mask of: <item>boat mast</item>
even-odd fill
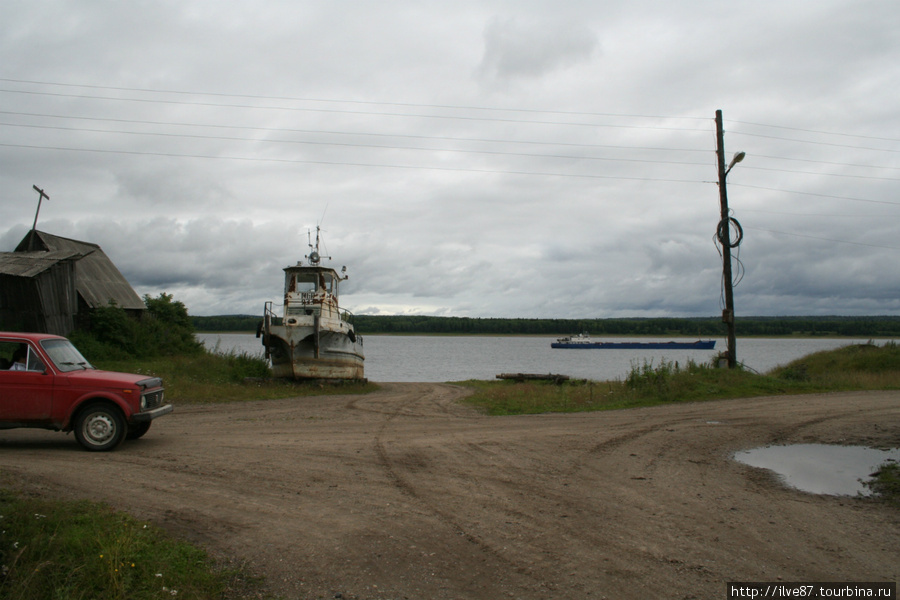
[[[308,259],[311,266],[319,266],[322,257],[319,250],[320,244],[320,226],[316,226],[316,241],[314,246],[311,240],[311,230],[308,230],[308,245],[310,249],[310,254],[304,257]],[[333,259],[329,256],[325,256],[329,260]]]

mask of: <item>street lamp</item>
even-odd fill
[[[742,161],[746,155],[745,152],[736,152],[726,169],[724,154],[724,134],[722,122],[722,110],[716,110],[718,183],[719,188],[721,216],[717,231],[717,237],[722,246],[723,268],[723,281],[725,301],[725,306],[722,317],[727,329],[727,363],[729,368],[737,367],[732,268],[731,249],[739,244],[740,240],[732,245],[730,232],[732,219],[729,215],[726,184],[726,177],[735,164]]]
[[[735,164],[741,162],[745,157],[747,153],[740,151],[735,153],[727,168],[725,172],[725,176],[729,175],[728,174]]]

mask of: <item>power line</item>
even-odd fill
[[[864,164],[854,163],[845,163],[833,161],[816,160],[804,158],[781,156],[775,156],[759,154],[754,152],[753,158],[762,158],[780,161],[792,161],[826,165],[848,167],[872,169],[891,170],[900,170],[900,167],[881,165]]]
[[[732,187],[736,186],[757,189],[803,195],[807,195],[835,199],[891,205],[900,205],[900,202],[895,202],[883,200],[876,200],[859,198],[802,191],[798,190],[791,190],[762,186],[729,182]]]
[[[233,129],[249,131],[354,136],[381,137],[486,143],[576,147],[581,148],[676,152],[697,152],[708,153],[709,149],[612,145],[554,141],[522,140],[429,135],[421,135],[394,133],[342,131],[317,129],[278,128],[254,126],[192,123],[182,122],[91,117],[9,111],[0,111],[0,114],[46,118],[116,123],[221,129]]]
[[[735,131],[729,131],[730,134],[769,139],[802,143],[815,145],[863,150],[892,153],[900,153],[900,149],[896,150],[892,149],[879,148],[829,142],[824,142],[808,140],[802,140],[777,136],[750,133]]]
[[[800,171],[796,170],[766,167],[757,167],[746,165],[741,170],[754,170],[790,173],[830,177],[838,177],[888,181],[900,181],[900,178],[882,177],[867,175],[861,175],[842,173],[832,173],[818,172]]]
[[[846,219],[850,218],[873,219],[880,219],[878,220],[900,218],[900,214],[893,215],[883,214],[866,214],[862,213],[850,214],[833,214],[811,213],[801,213],[748,208],[742,207],[740,210],[742,214],[747,212],[752,213],[770,214],[808,218],[808,217],[837,218]]]
[[[101,94],[60,93],[47,91],[0,89],[4,93],[93,100],[239,109],[300,111],[423,119],[444,119],[566,127],[617,128],[636,130],[687,132],[708,131],[704,128],[652,125],[641,123],[603,123],[585,122],[592,118],[699,121],[711,124],[711,119],[688,116],[662,116],[475,106],[273,96],[120,87],[0,78],[5,83],[158,95],[163,94],[185,96],[179,100],[168,98],[124,98]],[[216,123],[208,124],[90,117],[8,111],[0,111],[4,115],[172,127],[197,127],[246,131],[401,139],[490,144],[547,146],[564,148],[711,153],[710,149],[680,148],[593,144],[531,140],[520,140],[307,129],[274,128]],[[271,143],[457,153],[556,159],[703,166],[703,163],[684,160],[659,160],[647,158],[603,157],[574,154],[520,152],[508,150],[481,150],[469,148],[433,148],[416,145],[382,144],[338,141],[257,139],[237,136],[222,136],[177,132],[113,130],[33,124],[6,123],[6,127],[18,127],[94,133],[151,136],[208,140],[247,141]],[[695,180],[494,170],[364,163],[207,155],[203,154],[108,150],[33,144],[0,144],[9,147],[65,151],[231,160],[322,164],[409,169],[424,169],[589,178],[703,183]],[[375,111],[303,106],[274,106],[248,103],[206,102],[203,98],[263,101],[280,103],[295,102],[450,111],[468,111],[480,114],[424,114],[414,111]],[[807,175],[893,182],[900,179],[880,176],[817,172],[747,165],[746,169]],[[896,153],[900,151],[837,143],[796,139],[731,130],[731,134],[831,147]],[[882,141],[898,141],[891,138],[849,134],[741,121],[730,121],[740,125],[816,134]],[[743,187],[845,200],[894,205],[899,203],[737,183],[731,184]],[[900,167],[876,166],[753,154],[762,158],[861,168],[898,170]],[[578,117],[579,120],[526,119],[501,116],[515,114]]]
[[[0,126],[18,127],[50,130],[113,134],[118,135],[134,135],[227,141],[245,141],[269,143],[363,148],[475,154],[537,158],[551,158],[573,160],[649,163],[691,166],[706,166],[706,163],[679,161],[602,157],[582,155],[564,155],[532,153],[451,148],[435,148],[420,146],[393,146],[381,144],[372,144],[302,140],[286,140],[272,139],[260,140],[255,138],[155,132],[122,131],[27,124],[4,123],[0,121]]]
[[[852,137],[882,141],[900,142],[900,139],[872,136],[857,134],[852,134],[837,132],[832,132],[786,126],[782,126],[765,124],[740,121],[729,121],[735,123],[754,126],[772,128],[809,133],[847,137]],[[738,133],[730,131],[728,133]],[[745,134],[749,136],[754,134]]]
[[[478,106],[391,102],[363,100],[332,99],[238,94],[143,88],[134,88],[53,82],[45,82],[4,78],[0,78],[4,82],[81,88],[150,93],[157,93],[266,100],[356,104],[426,108],[513,112],[541,114],[560,114],[578,116],[654,119],[667,119],[709,121],[708,118],[701,117],[624,114],[532,109],[488,107]]]
[[[710,152],[706,149],[651,147],[540,141],[458,137],[305,129],[193,123],[88,117],[14,111],[0,111],[0,114],[33,117],[161,126],[196,127],[268,132],[337,135],[348,136],[372,136],[376,137],[487,143],[518,145],[561,146],[583,148],[674,152]],[[634,159],[586,156],[485,151],[439,148],[429,148],[334,142],[323,142],[269,139],[264,141],[275,143],[298,143],[340,146],[423,150],[557,158],[688,165],[699,166],[705,163],[643,159]],[[255,138],[246,138],[189,134],[111,130],[13,123],[1,123],[6,126],[102,133],[119,133],[131,135],[154,135],[158,136],[241,141],[246,140],[261,141]],[[826,173],[748,166],[743,169],[752,169],[839,177],[898,181],[893,178],[837,173]],[[793,160],[816,164],[900,170],[900,167],[883,167],[760,155],[754,153],[754,157],[782,160]]]
[[[390,116],[411,118],[498,122],[503,123],[588,127],[600,127],[647,130],[678,131],[705,131],[705,129],[640,125],[571,122],[567,121],[551,121],[457,115],[422,114],[391,112],[382,112],[321,108],[281,106],[267,106],[240,104],[227,104],[208,102],[137,98],[120,98],[79,94],[65,94],[61,93],[0,89],[4,93],[20,94],[55,97],[141,103],[160,104],[222,108],[235,108],[261,110],[273,110],[380,116]]]
[[[554,114],[571,116],[640,119],[710,121],[706,117],[689,116],[653,115],[497,107],[427,103],[392,102],[382,101],[286,96],[278,96],[128,87],[41,81],[9,78],[0,78],[0,82],[48,86],[156,94],[173,94],[185,96],[203,96],[217,98],[225,98],[342,104],[423,108],[550,115]],[[362,114],[432,118],[469,119],[540,124],[569,125],[595,127],[618,127],[683,131],[703,131],[707,129],[650,126],[644,125],[626,125],[504,119],[462,116],[354,111],[339,111],[290,107],[204,103],[158,99],[124,98],[6,89],[2,92],[121,101],[169,103],[234,108],[244,108],[286,110],[319,110],[329,112],[346,112],[352,114]],[[896,142],[900,139],[768,124],[736,120],[730,120],[729,123],[817,134]],[[857,147],[833,144],[728,130],[734,134],[761,137],[806,143],[832,145],[843,147]],[[859,148],[879,151],[896,152],[900,150],[887,150],[876,148]]]
[[[666,164],[693,166],[703,166],[707,163],[696,162],[622,158],[495,151],[401,146],[338,142],[327,142],[304,140],[287,140],[248,138],[192,134],[98,129],[15,123],[6,122],[1,126],[98,133],[203,139],[231,141],[247,141],[292,144],[323,145],[353,147],[411,150],[549,158]],[[599,144],[582,144],[559,142],[544,142],[528,140],[505,140],[398,134],[344,132],[320,130],[308,130],[228,125],[205,125],[189,123],[166,122],[57,115],[0,110],[0,114],[135,124],[144,124],[172,126],[221,128],[271,132],[390,137],[457,141],[554,146],[560,145],[589,148],[693,152],[710,152],[706,150],[603,145]],[[824,176],[893,181],[900,181],[896,178],[837,173],[814,172],[746,165],[743,169],[770,171]],[[805,162],[840,165],[842,163],[829,163],[797,158]],[[900,167],[884,167],[889,169],[900,170]],[[865,165],[842,165],[861,167]]]
[[[546,176],[606,180],[619,180],[649,182],[688,183],[694,184],[705,183],[699,180],[605,175],[504,170],[432,166],[369,163],[313,160],[305,159],[289,159],[191,154],[122,150],[113,150],[20,144],[0,143],[0,147],[108,154],[114,154],[176,158],[187,158],[281,163],[363,167],[445,171],[511,175]]]
[[[876,248],[895,250],[900,250],[900,247],[848,241],[844,240],[838,240],[827,238],[796,233],[794,232],[785,232],[753,227],[744,226],[745,231],[746,229],[788,236],[804,238],[830,242]]]

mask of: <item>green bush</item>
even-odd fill
[[[111,302],[108,306],[95,309],[91,312],[89,329],[73,331],[69,337],[85,356],[92,360],[117,360],[182,355],[198,355],[204,352],[203,345],[196,340],[194,327],[183,302],[173,300],[172,295],[162,293],[156,298],[143,296],[147,311],[140,319],[131,318],[124,310]]]
[[[143,319],[140,323],[142,330],[142,339],[160,355],[172,355],[199,354],[203,353],[203,345],[195,338],[195,329],[184,304],[179,301],[173,301],[172,295],[160,294],[159,298],[143,297],[148,310],[148,318]]]

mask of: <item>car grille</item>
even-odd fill
[[[164,390],[159,390],[143,394],[143,410],[151,410],[157,408],[163,404],[164,396]]]

